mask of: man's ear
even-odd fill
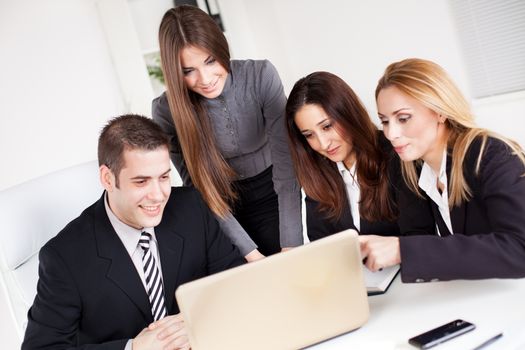
[[[100,181],[102,185],[107,192],[112,192],[116,186],[116,180],[114,175],[112,171],[105,165],[100,165],[99,170]]]

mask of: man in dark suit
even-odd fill
[[[22,349],[100,348],[105,349],[188,349],[189,345],[183,321],[174,296],[176,288],[183,283],[242,264],[244,260],[229,240],[224,236],[211,212],[193,188],[171,188],[170,175],[169,141],[156,124],[146,117],[126,115],[114,119],[107,124],[100,135],[98,149],[101,182],[105,190],[100,199],[69,224],[41,249],[37,295],[28,314],[28,324]],[[160,319],[154,326],[147,326]]]

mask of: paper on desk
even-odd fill
[[[366,266],[363,266],[363,270],[364,274],[365,284],[369,292],[377,292],[381,293],[386,291],[392,281],[400,269],[400,265],[395,265],[390,267],[384,268],[380,271],[374,272],[370,271]]]

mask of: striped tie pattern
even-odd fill
[[[139,242],[140,247],[144,250],[143,258],[142,258],[147,289],[151,306],[152,313],[154,321],[164,318],[167,314],[164,298],[164,294],[161,274],[154,257],[150,249],[151,234],[147,232],[142,232]]]

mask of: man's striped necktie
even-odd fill
[[[142,260],[143,261],[144,273],[153,317],[154,321],[164,318],[167,314],[164,297],[163,285],[162,280],[162,276],[156,262],[155,258],[150,249],[151,234],[147,232],[142,232],[139,242],[140,247],[142,248],[144,252]]]

